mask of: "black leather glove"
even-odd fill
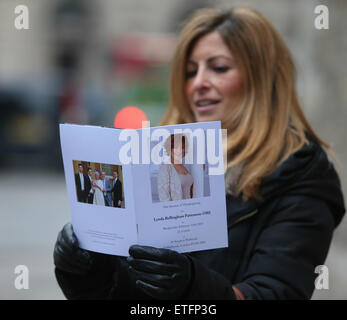
[[[79,247],[77,238],[73,230],[71,223],[67,223],[59,233],[55,246],[53,255],[54,261],[55,266],[59,269],[66,272],[79,275],[84,275],[88,273],[91,269],[93,264],[93,258],[91,252],[89,252],[80,248]]]
[[[192,277],[192,265],[191,261],[186,255],[167,249],[160,249],[147,246],[134,245],[129,248],[129,258],[128,256],[129,270],[135,280],[136,285],[144,292],[154,298],[159,299],[178,299],[183,298],[190,285]]]

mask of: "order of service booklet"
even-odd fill
[[[171,249],[181,253],[226,247],[228,245],[223,153],[223,132],[219,121],[155,127],[147,127],[139,129],[118,129],[84,125],[60,124],[60,135],[67,190],[70,206],[72,224],[81,248],[112,255],[127,256],[130,245],[137,244]]]

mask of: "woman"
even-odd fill
[[[188,140],[186,136],[182,134],[171,134],[166,140],[164,144],[164,148],[167,154],[170,158],[170,164],[162,164],[160,168],[159,168],[157,180],[159,200],[162,201],[172,201],[193,198],[193,189],[194,181],[193,177],[185,167],[182,161],[188,147]]]
[[[94,297],[97,289],[97,297],[126,298],[227,299],[309,299],[314,291],[315,267],[324,264],[335,228],[339,225],[345,211],[339,178],[325,151],[330,153],[329,146],[318,137],[305,118],[297,98],[294,67],[290,53],[274,27],[257,11],[247,8],[235,8],[229,11],[209,9],[198,11],[186,24],[179,39],[172,65],[170,104],[161,124],[187,123],[193,121],[221,120],[223,128],[228,129],[228,168],[225,175],[229,242],[229,248],[196,252],[189,254],[179,254],[173,251],[134,245],[129,250],[130,256],[127,260],[111,258],[93,254],[82,263],[75,259],[74,268],[69,269],[64,262],[76,248],[65,244],[76,243],[71,225],[66,225],[58,238],[56,252],[65,252],[55,256],[57,280],[67,297]],[[103,278],[97,276],[99,267],[105,271]],[[93,267],[87,268],[89,261],[94,261]]]
[[[92,184],[92,187],[94,191],[93,204],[105,206],[105,201],[104,194],[105,190],[103,190],[103,182],[100,178],[100,174],[97,170],[93,173],[95,174],[95,179]]]

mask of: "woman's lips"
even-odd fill
[[[218,100],[200,100],[195,103],[195,108],[196,108],[198,112],[204,112],[209,111],[215,108],[220,101]]]

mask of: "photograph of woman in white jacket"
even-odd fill
[[[169,164],[162,164],[159,169],[157,179],[159,201],[173,201],[193,198],[193,193],[194,181],[193,177],[182,162],[188,148],[188,138],[183,134],[171,134],[166,140],[164,144],[164,148],[171,161]]]

